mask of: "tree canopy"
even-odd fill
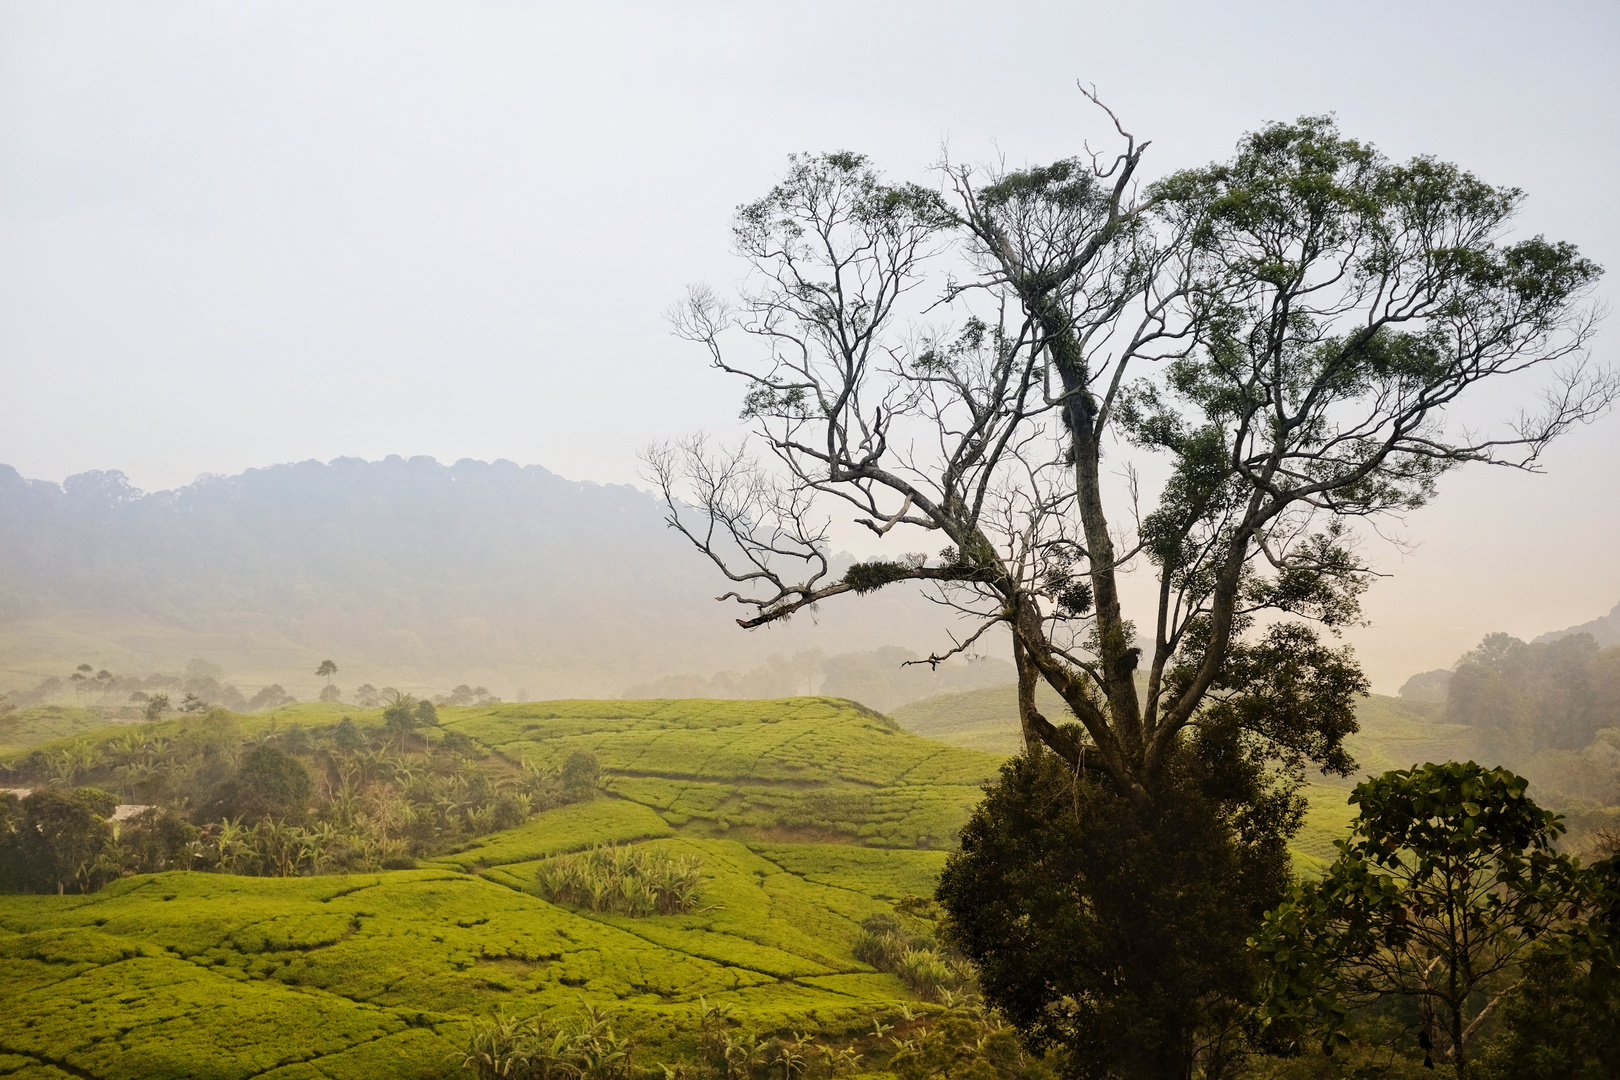
[[[1234,695],[1233,656],[1281,632],[1302,663],[1290,692],[1321,684],[1354,691],[1346,654],[1315,645],[1316,629],[1353,622],[1368,576],[1346,522],[1423,506],[1443,472],[1466,461],[1532,467],[1551,438],[1609,405],[1616,379],[1585,359],[1594,315],[1579,302],[1600,271],[1571,245],[1507,233],[1523,195],[1427,157],[1397,164],[1317,117],[1248,134],[1229,160],[1140,184],[1143,144],[1126,134],[1114,160],[1075,158],[1021,171],[944,165],[945,190],[885,182],[868,159],[853,153],[796,156],[776,188],[738,211],[732,236],[753,277],[736,303],[696,287],[676,315],[677,327],[744,384],[744,413],[775,465],[695,439],[653,447],[646,458],[670,505],[670,520],[730,578],[745,628],[772,622],[845,594],[865,594],[905,580],[932,584],[968,627],[942,655],[974,648],[993,626],[1011,630],[1015,662],[1064,698],[1098,763],[1126,795],[1143,804],[1183,732]],[[843,504],[878,536],[934,537],[941,552],[870,560],[835,575],[827,547],[827,506]],[[1543,407],[1482,434],[1453,415],[1477,384],[1542,367]],[[1256,697],[1237,707],[1286,754],[1331,759],[1341,726],[1290,727]],[[1026,736],[1076,763],[1081,750],[1025,698]],[[1156,603],[1133,620],[1123,608],[1121,579],[1138,571],[1152,576]],[[1138,482],[1137,460],[1164,476],[1155,498]]]
[[[256,823],[263,820],[283,820],[300,821],[306,813],[314,786],[307,770],[299,760],[274,746],[260,744],[247,753],[235,775],[221,784],[212,810],[216,817],[233,818],[246,823]]]

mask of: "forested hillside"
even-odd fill
[[[613,695],[660,678],[752,669],[772,658],[822,647],[840,653],[897,645],[924,652],[942,640],[940,612],[896,590],[858,613],[834,612],[772,633],[743,634],[719,604],[711,566],[664,526],[661,505],[633,487],[570,482],[537,466],[392,457],[376,463],[353,459],[280,465],[231,476],[205,476],[177,490],[142,494],[118,472],[90,472],[58,484],[26,479],[0,465],[0,690],[30,688],[46,675],[64,677],[80,662],[121,675],[182,670],[195,657],[222,669],[251,697],[254,685],[279,684],[295,697],[312,698],[321,685],[312,674],[323,658],[336,658],[342,686],[393,684],[417,691],[480,682],[498,696]]]

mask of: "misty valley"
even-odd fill
[[[653,1061],[695,1074],[931,1076],[925,1069],[1059,1077],[1068,1067],[1059,1048],[1037,1049],[981,1002],[978,970],[959,948],[934,892],[986,785],[1021,748],[1014,669],[1003,661],[901,666],[916,654],[888,645],[861,654],[804,650],[731,672],[642,678],[612,698],[514,702],[465,680],[401,690],[385,681],[403,671],[366,653],[367,638],[271,683],[228,632],[203,658],[132,671],[89,662],[114,654],[153,664],[151,637],[121,643],[107,631],[78,664],[10,676],[0,721],[0,952],[8,980],[0,1065],[24,1076],[450,1076],[524,1059],[570,1075],[635,1077]],[[1343,780],[1316,775],[1287,855],[1302,880],[1321,880],[1358,817],[1349,795],[1358,780],[1419,761],[1490,760],[1531,779],[1527,797],[1564,815],[1560,850],[1601,861],[1620,837],[1620,606],[1604,617],[1527,643],[1495,633],[1448,668],[1414,675],[1395,697],[1361,696],[1347,746],[1362,771]],[[13,616],[29,613],[29,581],[77,598],[78,624],[108,626],[151,603],[150,581],[208,578],[220,570],[189,565],[182,517],[105,490],[96,499],[45,492],[77,530],[99,515],[106,548],[84,562],[123,581],[122,592],[98,592],[65,564],[7,577]],[[184,591],[149,618],[189,645],[236,616]],[[304,653],[318,653],[333,607],[304,591],[310,621],[282,616]],[[430,506],[443,467],[381,463],[353,475],[414,473],[419,503]],[[169,542],[140,555],[139,516],[156,515]],[[6,550],[14,568],[55,549],[35,536]],[[314,534],[334,535],[346,500],[331,500]],[[498,593],[465,581],[459,602],[475,610]],[[1360,1022],[1369,1034],[1400,1020],[1386,1004]],[[374,568],[374,604],[406,590]],[[305,484],[328,483],[337,466],[303,469]],[[1063,702],[1041,687],[1040,708],[1059,716]],[[141,577],[105,561],[145,558]],[[429,555],[398,553],[405,566],[429,565]],[[1421,1061],[1396,1056],[1392,1076]],[[246,610],[276,610],[260,596]]]

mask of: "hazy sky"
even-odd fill
[[[1148,172],[1207,162],[1260,123],[1332,110],[1346,131],[1399,157],[1431,152],[1531,194],[1521,227],[1573,241],[1612,270],[1602,297],[1620,296],[1620,7],[1612,3],[1280,3],[422,4],[390,3],[0,4],[0,461],[41,479],[115,467],[149,490],[283,460],[395,454],[515,459],[583,480],[634,481],[636,449],[652,437],[735,427],[737,392],[666,331],[661,315],[688,281],[734,282],[726,225],[733,206],[764,191],[791,150],[861,149],[895,175],[922,179],[945,141],[955,157],[1050,161],[1108,134],[1072,87],[1094,82],[1136,133],[1153,140]],[[1540,478],[1477,471],[1449,479],[1439,503],[1405,523],[1415,550],[1372,549],[1386,573],[1367,606],[1375,625],[1352,636],[1381,689],[1452,659],[1492,628],[1527,635],[1596,617],[1620,599],[1620,420],[1612,416],[1561,445]],[[1620,357],[1620,324],[1610,320],[1597,351]]]

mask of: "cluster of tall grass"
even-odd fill
[[[672,856],[662,848],[627,845],[599,845],[589,851],[546,860],[535,873],[539,894],[549,902],[600,912],[639,916],[690,912],[696,905],[701,878],[701,860],[694,857]]]
[[[588,1005],[579,1017],[559,1025],[540,1015],[520,1021],[498,1013],[490,1019],[475,1022],[462,1056],[464,1067],[475,1071],[480,1080],[633,1080],[635,1042],[616,1033],[608,1012]]]
[[[637,1062],[634,1041],[617,1036],[607,1013],[591,1007],[574,1019],[558,1023],[541,1016],[518,1021],[501,1014],[476,1022],[462,1053],[463,1065],[484,1080],[829,1080],[850,1075],[892,1075],[901,1080],[1054,1080],[1063,1071],[1061,1052],[1031,1053],[1011,1028],[976,1004],[928,1014],[914,1012],[903,1005],[864,1034],[788,1031],[770,1033],[747,1030],[728,1004],[711,1004],[701,998],[685,1029],[696,1034],[696,1054],[671,1061]]]
[[[955,1080],[1056,1080],[1058,1076],[1073,1075],[1062,1049],[1056,1046],[1039,1053],[1033,1052],[1013,1029],[978,1006],[955,1009],[889,1037],[894,1050],[886,1063],[890,1072],[900,1080]]]
[[[879,913],[864,919],[853,948],[856,958],[882,971],[894,974],[924,1001],[954,1005],[971,998],[976,989],[976,976],[970,962],[953,949],[940,944],[934,934],[933,921],[919,915],[894,915]]]

